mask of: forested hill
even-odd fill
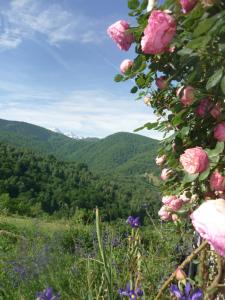
[[[154,161],[159,141],[135,134],[120,132],[102,139],[90,138],[78,140],[70,138],[62,134],[56,133],[38,126],[23,122],[0,120],[0,141],[8,143],[15,146],[31,149],[44,154],[52,154],[60,160],[65,161],[85,162],[93,172],[99,172],[107,174],[111,173],[123,175],[135,175],[149,173],[158,174],[158,170],[155,165]]]
[[[143,210],[143,205],[150,204],[152,215],[157,211],[159,204],[157,188],[155,187],[144,178],[122,178],[110,176],[103,177],[94,175],[89,171],[87,166],[83,164],[78,164],[71,162],[59,162],[52,156],[42,156],[26,150],[21,150],[5,144],[0,143],[0,210],[12,213],[31,216],[39,216],[45,213],[50,214],[54,214],[59,217],[73,215],[77,207],[82,209],[87,219],[96,206],[100,207],[105,220],[114,219],[121,217],[125,217],[130,214],[137,213],[141,214]]]

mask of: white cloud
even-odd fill
[[[34,39],[36,34],[41,34],[45,37],[49,44],[57,46],[63,42],[95,43],[99,43],[104,37],[104,35],[98,32],[97,20],[93,20],[89,17],[87,17],[80,13],[73,13],[66,10],[59,4],[49,4],[49,2],[32,0],[14,0],[10,2],[9,8],[1,12],[1,18],[2,20],[0,30],[0,48],[15,48],[25,39]]]
[[[145,123],[155,121],[152,111],[142,103],[132,101],[120,96],[111,94],[103,90],[78,90],[71,92],[66,95],[60,94],[55,94],[48,91],[33,90],[19,87],[19,94],[16,86],[14,89],[11,87],[10,97],[6,94],[5,99],[13,99],[9,102],[4,101],[4,96],[1,96],[0,114],[0,118],[28,122],[48,128],[58,128],[64,131],[72,131],[81,136],[92,136],[103,137],[116,132],[122,131],[133,132],[134,129],[141,126]],[[155,131],[148,132],[139,132],[157,139],[163,136]],[[9,92],[10,86],[4,89]],[[56,101],[51,101],[51,99],[59,99]],[[2,90],[1,85],[0,90]]]

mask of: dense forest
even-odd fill
[[[0,210],[9,213],[16,213],[29,216],[39,216],[45,214],[49,214],[58,217],[68,217],[73,215],[78,207],[83,210],[85,218],[92,218],[92,211],[97,206],[101,208],[102,214],[105,220],[112,220],[121,217],[125,217],[133,212],[141,214],[146,206],[150,206],[151,215],[155,215],[159,206],[157,187],[150,183],[148,178],[137,176],[132,177],[108,176],[94,175],[85,164],[72,162],[58,161],[53,155],[45,156],[40,155],[28,150],[14,147],[0,142]]]

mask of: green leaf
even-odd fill
[[[199,177],[199,181],[202,181],[206,179],[209,175],[210,171],[210,167],[208,167],[206,171],[202,172]]]
[[[218,84],[221,79],[223,75],[223,67],[221,68],[214,73],[209,79],[206,85],[206,89],[208,90],[212,88],[213,87]]]
[[[200,173],[194,174],[190,174],[186,173],[183,179],[183,183],[188,183],[192,182],[198,178],[199,174]]]
[[[224,142],[217,142],[216,147],[212,150],[208,150],[207,153],[210,159],[210,160],[214,157],[219,156],[219,154],[221,154],[223,152],[224,148]]]
[[[211,36],[205,36],[201,37],[198,37],[190,41],[186,46],[187,48],[196,49],[203,48],[208,44],[211,39]]]
[[[222,78],[220,86],[223,93],[225,96],[225,76],[222,77],[224,78]]]
[[[197,27],[196,28],[193,33],[193,37],[197,37],[205,33],[215,24],[216,20],[215,18],[208,18],[199,23]]]
[[[128,0],[128,7],[133,10],[138,8],[140,3],[139,2],[138,0]]]
[[[142,55],[138,55],[134,60],[134,61],[131,71],[134,72],[140,71],[138,70],[141,68],[143,63],[145,63],[145,57]]]
[[[141,130],[146,129],[150,130],[156,128],[158,126],[158,122],[153,122],[155,123],[147,123],[143,125],[143,126],[138,128],[133,131],[136,132],[137,132]]]
[[[138,87],[136,86],[135,86],[129,91],[134,94],[135,93],[138,91]]]
[[[123,80],[123,76],[121,74],[117,74],[114,78],[115,83],[116,82],[119,82]]]

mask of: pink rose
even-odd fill
[[[180,101],[183,103],[184,106],[188,106],[192,104],[195,98],[195,89],[193,87],[189,86],[188,86],[182,90],[182,93],[180,89],[177,91],[177,94],[179,90]]]
[[[168,196],[163,196],[162,199],[162,203],[167,206],[171,203],[171,201],[175,200],[178,198],[176,196],[172,195]]]
[[[214,135],[215,139],[217,139],[219,141],[225,141],[225,122],[220,122],[222,123],[217,124],[215,128],[214,129]]]
[[[171,41],[175,34],[176,30],[176,22],[174,18],[168,14],[162,11],[158,10],[153,10],[149,18],[147,27],[145,28],[144,32],[144,36],[142,37],[141,44],[142,51],[146,54],[158,54],[164,52],[168,47]]]
[[[125,74],[132,66],[133,65],[133,61],[129,59],[125,59],[125,61],[124,59],[120,65],[120,69],[121,73]]]
[[[122,50],[128,51],[131,45],[134,40],[134,37],[132,33],[128,33],[127,30],[130,28],[128,23],[127,22],[123,20],[120,20],[108,27],[107,32],[110,37],[114,41],[115,41],[118,47]]]
[[[185,151],[180,157],[180,161],[185,171],[186,171],[191,174],[194,174],[203,172],[207,169],[209,165],[209,161],[207,153],[200,147],[196,147],[194,148],[190,148],[186,150]]]
[[[155,161],[157,165],[161,166],[162,165],[166,162],[166,155],[163,155],[159,157],[156,157]]]
[[[209,200],[200,205],[200,207],[192,213],[191,217],[193,225],[198,233],[200,234],[202,238],[207,240],[213,247],[221,256],[225,257],[225,200],[221,199],[215,200]]]
[[[170,209],[174,211],[178,211],[182,206],[183,205],[183,201],[175,196],[164,196],[162,199],[163,204],[167,206]]]
[[[166,206],[162,206],[158,213],[158,214],[162,220],[167,221],[167,220],[171,220],[171,213],[169,212],[167,207]]]
[[[225,177],[221,175],[218,171],[217,169],[216,171],[214,171],[210,177],[210,187],[212,191],[225,191]]]
[[[156,84],[159,89],[165,89],[166,88],[168,84],[165,78],[165,76],[162,76],[156,79]]]
[[[169,179],[173,172],[171,169],[165,168],[164,168],[161,173],[161,176],[160,176],[163,181],[164,181]]]
[[[197,3],[197,0],[180,0],[180,5],[181,3],[183,13],[187,13],[192,10]]]
[[[196,110],[197,115],[200,117],[205,117],[206,115],[209,111],[211,106],[210,99],[208,98],[203,98],[200,102]]]
[[[217,102],[211,110],[210,113],[212,116],[212,117],[216,119],[220,116],[221,112],[221,105],[218,103]]]

